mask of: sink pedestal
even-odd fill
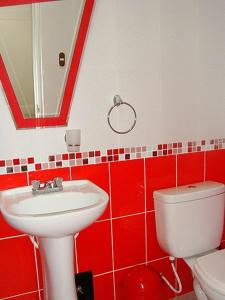
[[[69,300],[78,300],[76,292],[75,280],[74,275],[74,235],[58,238],[38,238],[42,264],[44,287],[44,300],[60,300],[64,299]]]

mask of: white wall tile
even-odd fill
[[[225,111],[224,107],[225,57],[225,4],[223,0],[139,0],[96,0],[89,32],[73,99],[68,127],[82,129],[81,146],[81,151],[86,151],[90,149],[103,149],[139,145],[148,145],[171,141],[190,140],[224,136]],[[16,130],[2,92],[0,92],[0,158],[23,157],[33,155],[39,160],[46,160],[48,154],[56,154],[65,152],[64,134],[67,127],[55,128],[20,130]],[[137,112],[138,119],[135,129],[127,135],[118,135],[112,132],[107,123],[107,113],[113,103],[114,94],[120,94],[123,100],[132,104]],[[129,114],[123,112],[119,121],[124,127]]]

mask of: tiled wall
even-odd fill
[[[44,170],[38,170],[13,174],[5,174],[0,176],[0,189],[4,189],[27,185],[33,179],[47,180],[57,176],[62,176],[64,180],[77,179],[89,179],[108,192],[110,196],[110,204],[102,217],[93,225],[80,233],[75,244],[75,267],[77,272],[92,270],[94,275],[95,300],[123,300],[122,295],[124,277],[132,266],[147,264],[165,273],[172,282],[175,281],[169,266],[167,255],[160,249],[156,239],[154,211],[152,192],[157,189],[206,180],[214,180],[225,183],[225,150],[202,151],[198,152],[128,160]],[[31,300],[42,300],[42,278],[39,254],[34,248],[27,236],[9,227],[1,217],[0,222],[0,299]],[[192,280],[191,273],[180,258],[177,263],[184,288],[183,293],[189,292],[192,288]],[[166,300],[175,296],[167,287],[162,284],[162,291]]]
[[[56,154],[66,152],[66,145],[64,141],[65,129],[81,128],[81,143],[82,151],[88,151],[92,149],[106,149],[118,147],[130,147],[134,145],[156,144],[173,140],[178,141],[203,138],[210,138],[224,135],[224,72],[225,62],[224,58],[225,48],[224,38],[225,32],[224,20],[225,2],[220,0],[188,1],[166,1],[150,0],[134,1],[122,0],[118,1],[106,0],[96,0],[95,3],[78,78],[76,84],[67,128],[61,127],[30,130],[16,130],[2,89],[0,86],[0,140],[2,144],[0,148],[0,159],[34,156],[38,160],[44,162],[47,154]],[[128,135],[117,135],[108,126],[107,115],[113,104],[113,97],[117,94],[134,107],[137,113],[137,123],[134,129]],[[128,129],[133,120],[133,113],[125,107],[121,107],[113,113],[112,123],[119,129]]]
[[[78,166],[81,166],[91,164],[95,164],[128,160],[163,156],[197,152],[215,150],[225,149],[225,138],[220,138],[216,139],[182,142],[173,142],[166,144],[159,144],[148,146],[129,147],[121,148],[108,149],[104,151],[98,150],[93,150],[84,152],[66,153],[54,155],[49,155],[44,161],[39,161],[34,157],[20,158],[6,159],[4,160],[0,159],[0,175],[7,174],[36,171],[50,169]]]

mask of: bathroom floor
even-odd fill
[[[195,296],[194,292],[193,292],[180,296],[177,297],[170,300],[197,300],[196,296]]]

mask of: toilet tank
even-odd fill
[[[184,258],[205,252],[218,247],[220,244],[223,231],[224,215],[224,206],[225,200],[224,196],[225,188],[224,184],[210,181],[208,181],[179,187],[159,190],[154,192],[154,202],[155,208],[156,228],[158,241],[162,249],[172,256]]]

